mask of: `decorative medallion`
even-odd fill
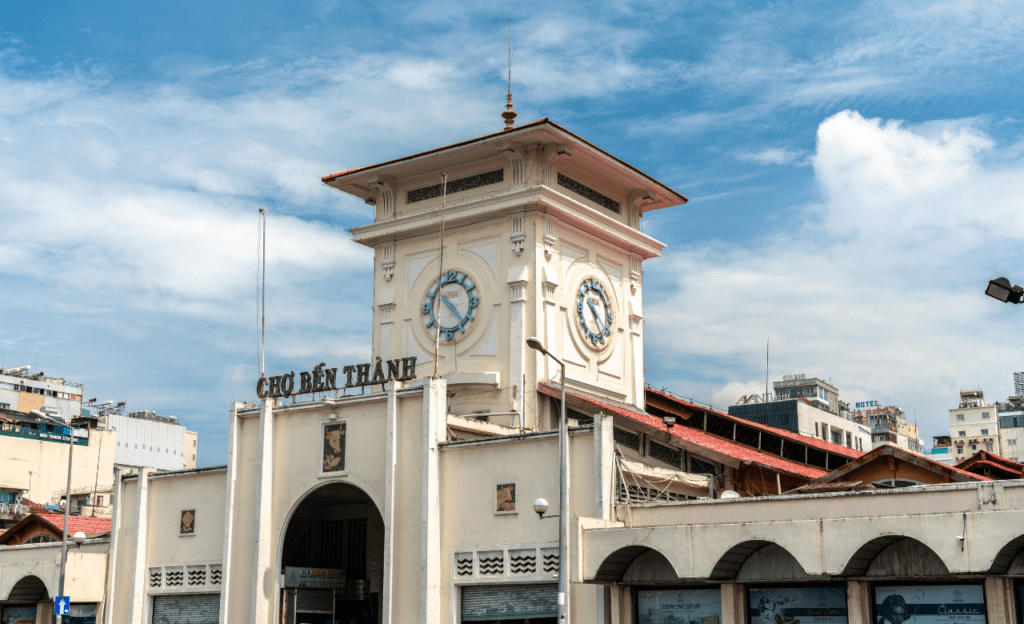
[[[346,441],[347,420],[343,419],[339,421],[329,421],[322,424],[322,457],[321,474],[342,473],[346,471]]]
[[[516,483],[504,483],[496,484],[495,514],[507,514],[516,513]]]
[[[611,334],[614,317],[610,299],[603,284],[597,278],[588,278],[583,281],[578,289],[576,298],[577,324],[587,343],[591,348],[600,349],[605,347]]]
[[[422,310],[426,328],[432,332],[439,331],[445,340],[453,340],[467,332],[475,319],[475,311],[479,304],[476,282],[468,274],[455,270],[449,270],[431,285],[425,294]]]
[[[183,536],[195,534],[195,509],[189,509],[187,510],[181,510],[180,521],[180,527],[179,534]]]

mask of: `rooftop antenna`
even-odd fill
[[[513,108],[511,88],[511,65],[512,61],[511,42],[511,14],[509,11],[508,26],[508,86],[506,110],[501,114],[505,121],[505,131],[513,130],[514,125],[514,121],[517,115]]]
[[[769,360],[770,338],[770,332],[767,336],[766,345],[766,375],[765,396],[766,418],[765,424],[769,424],[769,410],[768,406],[769,400]]]
[[[257,347],[259,378],[264,378],[265,374],[265,265],[266,255],[265,251],[266,225],[266,212],[265,208],[260,208],[258,218],[257,247],[257,321],[260,334]]]

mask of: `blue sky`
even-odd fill
[[[1003,275],[1024,283],[1024,120],[1023,5],[1018,2],[703,3],[699,2],[469,3],[226,2],[14,2],[0,5],[0,352],[7,367],[24,365],[85,384],[86,394],[179,416],[200,433],[200,464],[225,462],[228,403],[252,398],[256,367],[255,242],[257,208],[268,207],[268,370],[306,370],[318,362],[364,361],[369,354],[371,254],[350,241],[346,229],[371,218],[366,206],[320,185],[320,176],[497,131],[506,87],[506,19],[512,10],[514,92],[521,121],[547,116],[691,197],[689,205],[648,215],[643,229],[669,245],[664,257],[645,264],[647,330],[648,382],[723,408],[763,386],[765,340],[771,334],[771,377],[800,372],[833,380],[845,401],[874,400],[902,406],[929,436],[944,432],[960,388],[981,385],[991,402],[1012,393],[1012,371],[1024,369],[1020,353],[1024,311],[984,297],[986,280]]]

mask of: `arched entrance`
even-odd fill
[[[280,624],[324,624],[331,622],[350,624],[379,624],[381,620],[381,590],[383,582],[383,553],[384,529],[382,516],[371,498],[362,490],[348,483],[332,482],[311,491],[296,508],[287,526],[282,543],[280,570],[286,580],[282,589]]]
[[[0,605],[0,622],[15,624],[34,624],[37,617],[37,605],[49,601],[48,591],[42,580],[35,576],[26,576],[15,584],[5,602]]]

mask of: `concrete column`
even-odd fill
[[[51,624],[54,620],[53,609],[54,607],[53,602],[43,602],[37,603],[36,612],[36,624]]]
[[[439,441],[445,440],[447,406],[446,383],[445,379],[428,379],[424,386],[423,405],[423,430],[421,528],[421,611],[420,624],[440,624],[440,548],[441,536],[439,498]]]
[[[544,317],[543,336],[540,336],[546,348],[552,353],[562,353],[558,347],[559,335],[559,329],[555,297],[559,284],[559,277],[555,269],[544,265],[543,270],[542,284],[544,295],[544,304],[543,311]],[[556,371],[560,370],[557,364],[550,358],[538,354],[543,367],[543,379],[550,380],[556,376]],[[538,370],[538,377],[542,376]]]
[[[271,621],[274,615],[275,594],[277,579],[270,546],[271,536],[274,461],[273,452],[273,399],[263,399],[260,414],[256,483],[256,500],[253,512],[255,520],[250,621],[254,624],[264,624]]]
[[[862,581],[849,580],[847,586],[848,624],[872,624],[872,606],[873,594],[869,583]]]
[[[382,601],[382,623],[391,624],[393,609],[395,522],[395,502],[397,487],[395,480],[397,460],[397,418],[398,412],[397,383],[393,381],[388,384],[385,450],[385,486],[383,515],[384,533]]]
[[[1013,586],[1012,579],[1004,577],[987,577],[985,581],[985,595],[987,615],[987,624],[1014,624],[1016,617],[1016,610],[1014,605]]]
[[[243,403],[232,403],[229,418],[229,431],[227,469],[226,477],[224,541],[222,552],[222,577],[220,611],[220,622],[231,622],[230,598],[233,574],[232,556],[233,550],[233,530],[235,523],[235,504],[237,487],[239,454],[238,450],[239,436],[238,411],[247,406]]]
[[[107,556],[107,566],[105,587],[108,588],[104,595],[104,600],[99,606],[98,619],[105,624],[113,624],[113,616],[112,589],[115,585],[117,569],[117,553],[119,553],[119,532],[121,521],[121,472],[121,468],[115,467],[112,494],[112,518],[110,540]]]
[[[743,585],[739,583],[721,583],[722,624],[746,624],[746,615],[744,593]]]
[[[129,623],[134,624],[143,624],[146,620],[146,595],[148,540],[148,485],[151,468],[147,467],[141,467],[138,472],[137,489],[137,503],[135,513],[134,559],[132,573],[132,586],[133,596],[130,604]],[[116,556],[115,552],[110,556]]]
[[[642,332],[643,324],[642,312],[638,295],[636,300],[631,300],[629,304],[630,310],[629,322],[630,332],[630,354],[632,358],[632,385],[634,390],[635,402],[641,409],[645,409],[645,393],[644,386],[645,382],[644,369],[644,348]]]
[[[378,294],[378,301],[380,329],[379,334],[379,355],[385,362],[392,359],[393,341],[393,313],[396,306],[395,301],[395,291],[392,289],[383,291]]]
[[[514,412],[517,402],[525,405],[520,399],[524,394],[525,352],[526,348],[525,341],[527,337],[525,312],[526,292],[528,269],[524,266],[509,268],[507,282],[511,289],[510,306],[509,380],[508,385],[511,394],[513,388],[518,388],[518,394],[510,396],[510,406]],[[526,411],[524,406],[522,412]]]

